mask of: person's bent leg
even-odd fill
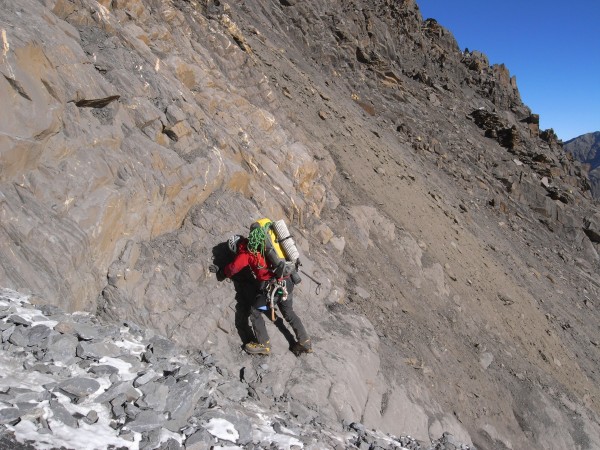
[[[244,349],[251,354],[270,354],[270,343],[268,334],[263,316],[263,311],[259,308],[264,308],[266,305],[266,297],[263,292],[262,292],[257,295],[255,303],[251,308],[251,312],[250,317],[252,325],[257,342],[255,343],[249,343],[244,346]]]
[[[284,318],[291,326],[296,336],[297,342],[292,348],[293,353],[301,353],[312,352],[312,345],[307,332],[301,320],[293,309],[293,285],[290,287],[288,282],[288,296],[287,300],[279,302],[278,306]]]
[[[281,301],[278,305],[281,312],[285,320],[289,323],[295,333],[297,341],[302,342],[308,340],[309,338],[308,334],[301,320],[298,316],[293,309],[293,302],[291,298],[286,299],[288,300]]]
[[[263,311],[258,309],[253,306],[251,309],[251,321],[256,339],[259,344],[265,344],[269,342],[269,336],[267,331],[265,322],[263,316]]]
[[[234,322],[236,328],[241,339],[243,344],[253,341],[255,339],[253,330],[250,325],[248,319],[250,318],[251,310],[250,312],[251,307],[249,304],[245,304],[241,302],[237,302],[236,304]]]

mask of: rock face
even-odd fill
[[[516,80],[503,65],[490,66],[484,53],[459,49],[451,32],[434,20],[424,21],[414,0],[237,2],[166,0],[6,0],[1,10],[0,107],[0,285],[31,295],[34,303],[97,314],[108,326],[105,335],[87,323],[60,323],[49,332],[30,317],[7,312],[2,336],[7,349],[44,339],[43,363],[119,358],[119,345],[105,340],[126,321],[161,334],[144,349],[144,362],[158,364],[178,346],[200,354],[239,379],[218,385],[222,394],[241,402],[246,384],[262,407],[270,411],[284,398],[296,420],[315,425],[353,423],[394,435],[409,434],[426,443],[448,431],[460,442],[480,448],[592,448],[599,440],[600,386],[596,303],[600,295],[598,222],[585,167],[564,151],[553,130],[539,130],[539,117],[521,102]],[[275,357],[249,363],[239,346],[253,337],[246,317],[255,286],[244,272],[227,284],[206,270],[212,262],[221,266],[231,259],[224,242],[231,233],[247,233],[249,224],[264,216],[286,220],[302,253],[304,279],[295,292],[295,307],[313,338],[315,354],[298,360],[287,350],[293,337],[281,320],[269,326]],[[135,384],[115,384],[101,396],[116,416],[133,418],[130,438],[162,427],[182,433],[201,402],[206,380],[185,373],[185,384],[161,385],[149,371]],[[75,403],[88,401],[95,377],[114,375],[114,365],[100,364],[57,390]],[[215,433],[235,434],[223,421],[238,416],[233,406],[201,430],[195,426],[189,446],[207,447]],[[236,441],[248,446],[246,424],[235,427]],[[11,424],[18,413],[13,406],[3,409],[2,421]],[[56,417],[66,417],[60,403],[50,402]],[[164,376],[170,367],[151,368]]]
[[[600,176],[599,172],[600,162],[600,132],[588,133],[565,142],[563,146],[565,151],[571,153],[576,160],[589,165],[589,176],[591,183],[591,191],[595,198],[600,198]]]

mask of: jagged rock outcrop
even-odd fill
[[[114,324],[130,321],[155,330],[192,351],[213,354],[220,367],[233,374],[248,366],[248,380],[260,404],[269,409],[285,397],[308,423],[318,415],[329,424],[351,421],[394,434],[408,433],[424,441],[450,430],[459,441],[480,448],[590,448],[600,440],[596,300],[600,296],[595,211],[584,166],[564,153],[552,130],[539,130],[539,118],[521,101],[515,79],[503,65],[490,66],[484,53],[459,49],[452,34],[434,20],[423,21],[415,1],[269,2],[168,1],[9,0],[0,12],[2,30],[0,138],[0,284],[71,311],[93,311]],[[296,290],[296,306],[314,340],[315,354],[299,361],[288,351],[286,328],[270,327],[274,351],[267,374],[238,350],[248,335],[247,311],[248,279],[219,282],[206,268],[231,258],[220,245],[231,233],[245,233],[249,224],[260,216],[287,220],[299,245],[305,272],[323,282],[318,296],[308,276]],[[80,356],[108,350],[81,344]],[[140,429],[161,421],[146,414]]]

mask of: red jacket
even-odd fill
[[[242,240],[238,245],[238,252],[235,259],[223,269],[223,271],[226,277],[230,278],[247,266],[249,266],[255,275],[257,280],[262,281],[267,281],[276,276],[267,268],[268,264],[262,254],[258,253],[251,253],[247,248],[247,240]]]

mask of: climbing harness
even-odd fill
[[[267,296],[269,302],[269,306],[271,310],[271,319],[274,323],[275,319],[275,313],[274,306],[277,301],[286,301],[288,297],[288,293],[285,281],[283,280],[272,279],[268,284],[266,288]]]

